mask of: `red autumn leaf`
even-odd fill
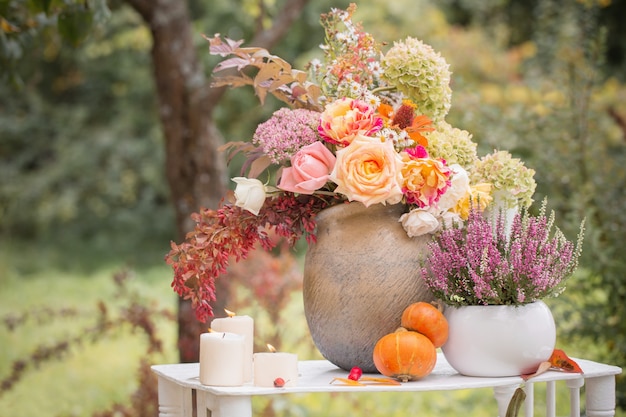
[[[549,360],[553,368],[557,368],[558,369],[566,372],[579,373],[583,373],[582,369],[579,366],[575,361],[568,357],[564,351],[559,349],[555,349],[552,355]]]

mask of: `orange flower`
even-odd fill
[[[391,105],[383,103],[379,105],[378,110],[379,115],[384,120],[384,125],[396,129],[405,131],[414,142],[426,148],[428,144],[427,138],[422,135],[423,132],[429,132],[435,130],[432,126],[432,122],[426,115],[415,115],[416,105],[409,100],[404,100],[401,106],[396,111]]]
[[[403,181],[402,185],[404,194],[409,204],[415,204],[420,207],[426,207],[431,205],[438,200],[443,193],[447,190],[450,185],[450,176],[452,172],[442,161],[429,158],[413,158],[407,153],[403,151],[402,156],[404,164],[401,171]]]

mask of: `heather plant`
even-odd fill
[[[421,271],[426,283],[436,297],[453,306],[474,305],[522,305],[560,294],[564,288],[565,282],[576,270],[582,249],[584,220],[581,224],[576,244],[568,240],[559,229],[554,226],[554,211],[547,217],[545,199],[537,216],[532,216],[526,208],[516,214],[508,233],[505,214],[501,211],[494,225],[488,216],[474,209],[464,224],[455,223],[438,234],[429,245],[431,251]]]

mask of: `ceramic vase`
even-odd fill
[[[310,245],[305,258],[303,291],[304,311],[312,339],[322,356],[339,367],[348,370],[357,365],[365,372],[377,372],[372,357],[375,344],[383,336],[394,331],[399,327],[403,310],[414,301],[432,301],[432,296],[421,278],[419,271],[420,260],[427,254],[427,244],[432,239],[430,235],[417,238],[409,238],[398,219],[404,211],[403,205],[387,205],[377,204],[366,208],[362,203],[352,203],[334,206],[324,210],[317,217],[317,244]]]
[[[535,372],[540,363],[549,359],[555,347],[556,337],[555,323],[549,307],[542,301],[520,306],[473,306],[453,307],[447,306],[444,312],[449,324],[449,337],[442,350],[449,364],[460,373],[469,376],[492,377],[516,376]]]

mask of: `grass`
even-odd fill
[[[54,248],[32,245],[8,245],[7,241],[0,241],[0,319],[27,312],[31,314],[29,319],[12,331],[0,323],[0,379],[7,378],[13,361],[29,357],[38,346],[51,346],[59,341],[79,335],[98,320],[98,301],[106,301],[113,313],[127,302],[112,279],[113,275],[129,267],[127,259],[117,260],[89,253],[88,248],[80,248],[81,262],[69,262],[70,255],[61,256]],[[126,327],[109,332],[100,340],[75,346],[61,357],[42,362],[39,367],[28,370],[12,389],[0,396],[0,417],[38,416],[43,417],[87,417],[116,403],[128,403],[130,394],[136,389],[138,361],[144,356],[147,343],[143,336]],[[254,415],[335,417],[360,414],[375,417],[406,416],[408,411],[425,416],[458,416],[478,417],[498,415],[491,389],[484,390],[405,394],[385,393],[376,396],[353,394],[330,395],[326,394],[291,395],[255,398],[253,402]],[[310,339],[303,313],[301,294],[295,293],[277,322],[273,322],[243,287],[237,290],[238,314],[249,314],[255,318],[257,347],[272,338],[277,328],[285,330],[280,335],[283,350],[298,353],[300,359],[320,359]],[[145,302],[174,310],[176,302],[170,287],[170,270],[161,260],[165,249],[152,247],[141,256],[148,261],[136,264],[127,285],[129,293],[139,297]],[[168,320],[158,319],[158,334],[164,341],[164,352],[152,358],[155,363],[177,362],[175,324]],[[557,415],[569,415],[569,395],[565,384],[559,383],[557,387]],[[540,384],[535,388],[536,416],[545,416],[545,389]],[[50,317],[51,313],[62,308],[75,309],[79,314],[66,317]],[[268,406],[274,411],[265,414]],[[626,416],[618,411],[617,416]]]
[[[119,295],[119,288],[111,277],[127,267],[126,261],[105,262],[94,268],[90,265],[99,263],[92,259],[72,266],[66,260],[58,262],[59,255],[55,250],[35,245],[30,246],[14,245],[9,247],[7,242],[2,242],[0,254],[0,319],[28,314],[28,318],[11,332],[6,325],[0,325],[0,379],[4,380],[10,374],[12,363],[52,347],[63,341],[78,337],[98,323],[100,301],[107,302],[110,314],[114,315],[129,301]],[[28,369],[12,389],[0,396],[0,417],[41,416],[91,416],[94,412],[105,409],[115,403],[127,404],[131,393],[136,389],[136,374],[140,360],[145,353],[147,344],[144,336],[126,327],[109,331],[100,339],[93,341],[89,338],[61,355],[41,362],[38,367]],[[155,263],[156,266],[135,269],[127,285],[128,292],[144,300],[174,310],[176,298],[169,288],[169,272],[166,265]],[[159,362],[175,362],[177,357],[175,350],[176,325],[168,320],[157,320],[159,336],[165,341],[163,353],[153,359]],[[65,316],[55,315],[63,309],[78,313]]]

